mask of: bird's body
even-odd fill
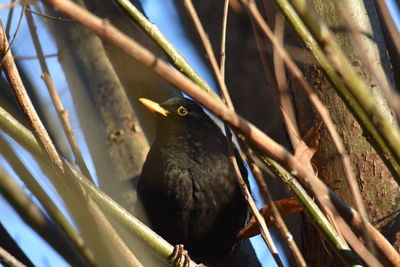
[[[153,229],[172,244],[183,244],[193,259],[208,264],[214,264],[220,258],[227,256],[231,251],[236,239],[236,233],[243,227],[247,214],[246,203],[235,178],[234,172],[228,157],[226,138],[216,124],[207,116],[199,105],[189,99],[179,98],[174,98],[161,105],[169,113],[165,116],[157,115],[157,133],[146,160],[138,184],[138,194]],[[242,161],[238,158],[243,176],[248,176]],[[183,106],[187,114],[182,114],[178,111]]]

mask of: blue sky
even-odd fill
[[[398,29],[400,29],[400,16],[399,12],[400,12],[399,8],[396,3],[396,0],[386,0],[388,7],[389,10],[391,14]]]

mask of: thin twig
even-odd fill
[[[43,0],[90,29],[102,37],[114,44],[146,66],[150,68],[156,73],[194,98],[201,104],[224,121],[227,122],[239,132],[241,132],[252,145],[258,147],[259,151],[267,155],[280,162],[283,166],[294,174],[311,190],[315,193],[320,202],[333,210],[334,207],[330,200],[339,200],[338,196],[327,188],[309,169],[305,167],[281,146],[267,136],[253,125],[228,109],[222,102],[211,96],[200,87],[182,74],[176,71],[161,59],[155,56],[147,50],[109,24],[105,23],[99,18],[93,15],[70,1],[64,0]],[[400,264],[400,258],[398,254],[385,238],[378,234],[376,240],[379,240],[379,247],[394,265]],[[318,190],[325,193],[323,194],[330,197],[322,198],[318,197]],[[355,216],[356,212],[349,213],[349,211],[343,210],[344,214]],[[345,256],[351,262],[355,262],[347,255],[352,255],[351,252]],[[377,232],[378,231],[371,226],[368,231]]]
[[[272,211],[272,214],[277,226],[280,231],[283,238],[288,244],[289,247],[292,252],[295,259],[298,265],[303,267],[307,265],[303,256],[301,252],[293,238],[293,236],[290,232],[283,219],[274,201],[262,174],[260,169],[255,162],[251,151],[249,147],[245,145],[245,141],[240,135],[238,139],[240,146],[244,148],[243,152],[245,153],[248,162],[254,177],[259,187],[261,193],[265,202],[268,204]]]
[[[6,25],[5,30],[5,31],[7,38],[10,38],[10,30],[12,22],[14,11],[14,6],[12,6],[9,10],[9,12]],[[16,0],[12,0],[12,3],[15,3]]]
[[[165,53],[169,58],[173,65],[183,73],[189,77],[197,84],[205,90],[211,95],[215,96],[215,93],[209,86],[196,72],[189,64],[183,56],[179,52],[162,33],[156,25],[152,23],[128,0],[114,0],[114,2],[118,4],[120,8],[124,10],[140,27],[146,34],[150,36],[153,40]]]
[[[55,21],[66,22],[74,22],[73,20],[59,17],[56,17],[48,15],[34,11],[28,7],[26,10],[27,11],[38,16]]]
[[[289,94],[289,89],[287,81],[285,66],[284,61],[277,50],[278,49],[273,45],[273,59],[275,71],[276,82],[278,91],[277,93],[279,96],[279,106],[282,113],[282,117],[287,130],[288,135],[292,145],[294,151],[297,151],[299,144],[302,142],[295,114],[293,103],[291,98]],[[275,20],[275,34],[282,45],[283,45],[284,27],[285,25],[282,16],[278,13]],[[257,39],[262,38],[258,34],[259,30],[254,33]],[[265,57],[261,57],[262,62],[268,59]],[[250,19],[254,22],[254,17]]]
[[[190,16],[200,38],[204,48],[209,58],[209,62],[213,70],[213,73],[218,83],[221,93],[228,97],[225,100],[227,105],[230,109],[234,109],[232,101],[229,96],[226,85],[224,79],[221,74],[215,55],[214,55],[212,46],[206,34],[191,0],[184,0],[184,4]]]
[[[6,58],[5,56],[11,49],[17,37],[21,27],[26,7],[26,5],[23,5],[17,26],[17,27],[13,36],[13,37],[12,41],[8,44],[7,44],[6,50],[4,52],[0,53],[1,56],[3,56],[0,61],[0,67],[1,69],[3,65]],[[3,25],[2,27],[1,17],[0,20],[0,24],[3,32],[4,32]],[[7,39],[7,33],[5,33]],[[8,41],[6,42],[8,43]]]
[[[74,254],[78,251],[89,265],[93,265],[94,263],[93,255],[86,245],[82,238],[75,229],[69,222],[52,200],[36,180],[17,156],[7,141],[0,135],[0,140],[1,154],[11,166],[18,176],[24,183],[29,190],[46,210],[46,212],[58,225],[57,230],[60,229],[64,232],[61,238],[59,232],[49,227],[41,227],[40,222],[43,222],[43,219],[36,220],[31,217],[27,218],[22,215],[21,217],[34,229],[61,255],[72,265],[81,264],[81,261],[77,262]],[[75,248],[72,247],[64,242],[66,236]],[[29,209],[21,208],[22,212],[25,212]],[[48,218],[44,214],[42,218]],[[18,194],[22,199],[22,194]]]
[[[8,8],[13,8],[20,5],[23,6],[28,4],[32,4],[37,2],[37,0],[25,0],[17,1],[13,0],[11,3],[1,4],[0,5],[0,10]]]
[[[400,118],[400,97],[398,93],[394,90],[392,85],[389,83],[388,79],[384,74],[383,70],[378,68],[377,62],[372,60],[368,52],[369,51],[363,39],[363,35],[360,29],[358,29],[357,25],[354,20],[354,16],[352,16],[347,8],[342,1],[335,0],[335,3],[339,11],[340,16],[349,32],[350,39],[355,47],[357,47],[356,51],[360,59],[364,63],[363,65],[368,71],[370,76],[374,77],[385,98],[392,110],[396,112],[397,118]],[[397,30],[396,36],[400,38]]]
[[[102,209],[107,212],[111,214],[120,222],[130,230],[128,231],[133,231],[138,237],[155,251],[158,255],[162,255],[164,258],[168,258],[172,253],[174,247],[140,221],[124,208],[95,186],[82,176],[72,165],[65,161],[65,163],[69,170],[77,180],[83,186],[85,190]],[[198,265],[190,260],[190,267],[194,267]]]
[[[225,125],[226,127],[228,150],[231,162],[234,168],[236,174],[236,178],[247,201],[261,229],[261,234],[271,253],[279,266],[284,266],[281,260],[277,249],[274,243],[267,227],[264,219],[259,212],[247,186],[239,170],[237,161],[233,151],[232,135],[228,125]],[[234,110],[234,107],[229,95],[220,67],[219,67],[210,42],[205,32],[201,22],[193,5],[191,0],[184,0],[184,4],[189,14],[192,19],[198,34],[201,40],[211,64],[214,74],[217,79],[221,93],[230,110]],[[224,45],[220,46],[224,49]]]
[[[261,60],[262,65],[264,72],[264,76],[268,87],[271,91],[272,95],[277,103],[281,103],[281,97],[279,96],[279,92],[277,82],[275,77],[276,75],[273,66],[270,61],[269,56],[266,52],[268,51],[272,51],[271,46],[268,46],[262,37],[262,33],[258,26],[257,26],[255,21],[250,17],[252,28],[255,33],[255,38],[257,47]],[[293,137],[293,144],[298,145],[294,143],[300,137],[295,137],[301,135],[294,133],[299,131],[295,129],[293,124],[288,125],[287,129],[290,138]],[[272,129],[277,126],[277,124],[281,122],[282,118],[278,116],[274,116],[268,128],[264,129],[267,134],[271,128]],[[282,103],[279,107],[283,111],[286,103]],[[290,117],[290,114],[282,113],[286,116]],[[290,121],[295,121],[294,119]]]
[[[5,264],[6,266],[11,267],[26,267],[26,265],[25,265],[15,258],[15,257],[0,246],[0,262]]]
[[[287,51],[294,61],[300,63],[307,65],[317,64],[317,62],[310,52],[305,48],[300,47],[290,44],[285,43],[284,46]],[[260,47],[261,51],[261,52],[266,53],[269,55],[273,53],[273,47]],[[279,12],[277,15],[280,14]]]
[[[272,208],[272,214],[281,233],[283,238],[288,244],[298,265],[301,266],[306,266],[305,261],[297,245],[294,240],[292,235],[289,231],[270,194],[266,183],[258,167],[255,163],[253,157],[250,152],[250,149],[246,143],[242,136],[238,135],[238,140],[240,147],[245,154],[253,175],[256,180],[265,202]],[[295,122],[294,112],[290,117],[287,109],[291,103],[291,102],[283,104],[284,99],[281,92],[280,97],[276,96],[279,100],[282,113],[286,122],[287,129],[291,138],[293,147],[295,148],[300,140],[297,127],[291,121]],[[265,46],[258,33],[258,27],[255,27],[253,18],[251,19],[252,25],[255,32],[255,38],[262,62],[264,71],[267,75],[272,73],[270,66],[267,61],[267,59],[262,51]],[[273,90],[278,91],[275,86],[271,86]],[[270,75],[269,79],[274,79],[273,75]],[[275,85],[277,85],[275,81],[273,81]],[[277,91],[274,95],[278,95]]]
[[[237,139],[239,143],[240,147],[245,154],[251,170],[263,196],[264,200],[272,209],[272,214],[281,233],[284,239],[287,243],[292,252],[295,259],[299,266],[306,266],[305,261],[298,247],[293,238],[293,235],[289,231],[280,213],[277,208],[269,191],[266,183],[259,168],[255,163],[253,158],[250,152],[250,149],[241,135],[237,135]],[[225,40],[224,36],[226,35],[226,24],[229,0],[225,0],[224,14],[222,34],[221,43],[221,75],[224,76],[223,69],[224,71],[225,49]],[[257,43],[259,49],[260,47],[260,41],[257,37]],[[265,67],[264,63],[263,61],[264,69]]]
[[[293,250],[294,256],[298,262],[300,266],[306,266],[303,258],[299,250],[285,224],[270,195],[268,200],[264,194],[264,200],[273,207],[273,215],[276,220],[279,229],[286,229],[286,232],[283,234],[286,241],[289,242],[289,247]],[[229,6],[229,0],[225,0],[224,4],[222,30],[221,45],[220,73],[225,83],[225,60],[226,54],[225,49],[227,30],[227,22]],[[251,158],[248,158],[252,173],[256,179],[258,185],[264,189],[266,189],[266,185],[264,180],[260,172],[256,173],[260,169],[253,163],[255,162],[250,162]],[[237,165],[236,158],[233,156],[231,132],[227,124],[225,124],[228,142],[228,148],[230,151],[230,157],[232,164],[233,164],[237,174],[241,174],[237,170]],[[237,138],[242,151],[245,150],[249,151],[249,148],[245,142],[245,140],[239,135],[237,135]],[[261,230],[261,233],[265,241],[266,239],[266,234],[260,222],[259,218],[256,218]],[[242,182],[244,178],[238,175],[238,177],[242,187],[242,191],[246,191],[246,184]],[[272,254],[277,262],[281,261],[278,254]],[[225,100],[226,97],[222,91],[222,95]]]
[[[226,44],[227,28],[227,24],[229,9],[229,0],[224,0],[223,15],[222,23],[221,38],[220,58],[220,70],[224,83],[225,81],[225,68],[226,48]]]
[[[14,56],[14,60],[16,61],[25,60],[34,60],[38,59],[38,56]],[[56,54],[50,54],[44,55],[44,58],[54,57],[58,56],[58,53],[54,53]]]
[[[364,112],[370,117],[372,123],[390,151],[391,155],[385,155],[385,157],[394,158],[399,164],[400,160],[400,133],[397,128],[392,122],[387,114],[376,103],[375,98],[371,90],[359,76],[349,60],[340,48],[329,28],[314,11],[306,0],[290,0],[290,2],[312,34],[319,45],[324,51],[327,58],[337,73],[341,76],[342,80],[347,87],[349,91],[359,104]],[[395,176],[396,183],[400,184],[400,178]]]
[[[274,243],[270,234],[264,218],[260,213],[256,206],[254,199],[252,197],[247,185],[244,180],[241,174],[234,152],[231,132],[227,126],[227,137],[230,141],[227,142],[228,146],[228,150],[230,161],[234,168],[236,178],[238,182],[242,192],[245,197],[256,220],[260,228],[261,235],[268,247],[272,255],[278,266],[282,267],[284,266],[280,257],[277,249]]]
[[[75,162],[86,177],[93,182],[93,180],[87,167],[79,147],[70,123],[68,115],[68,111],[64,109],[62,102],[59,96],[56,88],[50,74],[44,55],[43,51],[32,15],[29,6],[27,8],[26,15],[27,21],[34,45],[42,71],[42,76],[41,76],[45,83],[51,97],[54,106],[57,112],[58,117],[61,122],[63,129],[71,148],[75,158]]]
[[[274,45],[277,51],[287,65],[288,69],[292,72],[306,92],[312,104],[313,104],[321,118],[325,124],[330,134],[339,154],[350,189],[355,200],[356,208],[364,220],[367,220],[366,212],[354,173],[351,165],[350,158],[340,137],[325,105],[319,100],[318,96],[314,93],[312,88],[307,81],[300,70],[290,57],[279,40],[275,36],[258,11],[257,7],[252,3],[246,1],[245,4],[248,8],[251,14],[257,22],[260,27],[268,37]],[[369,239],[368,234],[364,232],[364,237],[367,242]]]
[[[396,210],[382,217],[371,223],[373,226],[377,226],[380,223],[386,220],[391,217],[392,217],[391,220],[392,218],[393,220],[393,216],[398,214],[399,212],[400,214],[400,209],[398,210]]]
[[[32,103],[29,97],[23,84],[9,48],[8,42],[3,29],[2,24],[0,18],[0,53],[4,55],[4,71],[7,77],[16,97],[18,103],[25,114],[32,128],[35,135],[42,147],[47,153],[56,166],[62,170],[63,170],[62,163],[60,157],[53,144]]]
[[[395,179],[400,179],[400,163],[393,157],[387,157],[391,153],[389,148],[373,124],[370,118],[362,108],[355,98],[350,92],[343,81],[341,77],[328,59],[325,53],[307,27],[292,6],[289,0],[274,0],[296,33],[299,38],[312,53],[336,91],[345,103],[367,135],[367,139],[373,141],[371,143]]]

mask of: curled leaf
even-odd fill
[[[275,205],[276,205],[282,217],[285,217],[292,214],[303,210],[299,203],[294,199],[284,199],[275,201]],[[256,235],[260,234],[259,226],[256,220],[253,216],[249,222],[245,227],[241,229],[237,235],[237,238],[244,239],[252,237]],[[266,204],[260,211],[264,218],[266,222],[268,228],[272,228],[275,224],[275,220],[273,218],[272,209]]]

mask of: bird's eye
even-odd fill
[[[185,107],[181,106],[177,109],[177,111],[178,115],[182,116],[186,116],[188,113],[187,109]]]

